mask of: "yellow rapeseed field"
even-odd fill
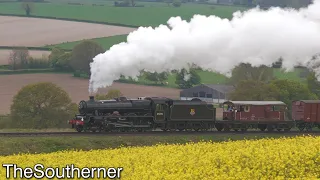
[[[234,179],[254,180],[263,179],[320,179],[320,137],[304,136],[299,137],[291,138],[252,140],[247,140],[217,143],[208,142],[192,143],[184,145],[159,145],[151,147],[137,147],[102,150],[93,150],[89,152],[80,151],[72,151],[58,152],[47,154],[25,155],[16,155],[0,157],[0,162],[5,163],[16,164],[21,167],[32,167],[36,164],[40,163],[47,167],[64,167],[67,165],[73,164],[78,167],[122,167],[120,179],[132,179],[136,180],[147,179],[159,179],[186,180],[219,179],[223,180]],[[1,179],[5,179],[6,173],[6,168],[2,168],[0,172]]]

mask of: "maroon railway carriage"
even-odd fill
[[[313,127],[317,127],[320,128],[320,100],[298,100],[292,102],[292,118],[296,123],[296,127],[301,131],[305,130],[304,129],[308,130],[312,130]]]
[[[248,129],[259,129],[263,132],[266,128],[268,131],[272,131],[276,128],[279,132],[280,130],[289,131],[293,126],[293,121],[287,120],[285,115],[287,108],[286,104],[280,101],[227,101],[222,104],[224,105],[223,120],[219,123],[217,122],[216,126],[217,130],[221,131],[222,129],[227,130],[232,129],[236,131],[240,130],[245,131]]]

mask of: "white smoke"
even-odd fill
[[[299,10],[288,9],[272,8],[266,11],[255,8],[242,13],[238,12],[234,13],[232,20],[222,19],[216,16],[210,16],[194,15],[190,22],[185,21],[178,17],[173,17],[168,20],[168,26],[162,25],[156,28],[146,27],[141,27],[137,30],[129,34],[127,38],[127,43],[122,43],[112,46],[109,50],[102,54],[96,56],[91,64],[91,75],[89,91],[96,92],[98,88],[112,85],[113,81],[119,79],[121,74],[125,76],[136,78],[141,70],[161,72],[174,69],[179,70],[183,68],[188,69],[188,65],[193,63],[204,69],[221,73],[229,76],[232,69],[237,65],[241,63],[249,63],[253,66],[265,65],[270,66],[281,57],[283,58],[283,67],[289,71],[296,65],[307,65],[312,56],[320,52],[320,0],[317,0],[307,8],[303,8]],[[320,62],[317,58],[311,65]]]

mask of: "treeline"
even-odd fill
[[[273,68],[265,66],[253,67],[249,64],[241,64],[232,70],[232,75],[228,82],[231,85],[235,87],[234,91],[230,93],[228,98],[232,100],[247,101],[269,101],[273,100],[282,101],[288,105],[288,110],[287,117],[291,118],[291,102],[294,100],[315,100],[320,98],[320,84],[317,80],[316,73],[311,70],[303,69],[307,72],[302,73],[304,77],[300,80],[291,80],[284,77],[281,79],[275,79],[274,74]]]

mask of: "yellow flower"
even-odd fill
[[[179,179],[187,180],[202,179],[232,180],[245,179],[305,179],[320,179],[320,137],[303,136],[301,137],[273,139],[249,140],[216,143],[210,142],[189,143],[184,145],[175,144],[175,145],[159,145],[148,147],[136,147],[100,150],[84,151],[65,151],[46,154],[23,154],[0,157],[1,163],[16,164],[20,167],[32,167],[36,164],[42,164],[46,167],[57,167],[61,168],[72,164],[79,168],[105,167],[106,168],[114,167],[115,168],[122,167],[123,169],[120,174],[120,179],[170,179],[174,180]],[[6,168],[3,167],[0,171],[0,177],[6,178]],[[11,169],[11,180],[13,173]]]

